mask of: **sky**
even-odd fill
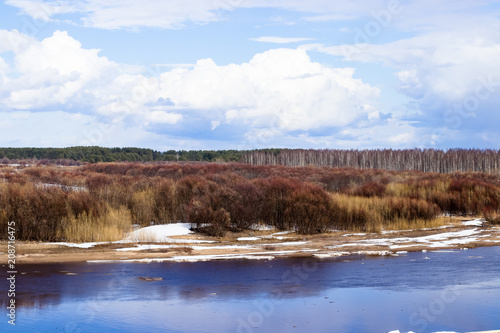
[[[140,147],[161,150],[291,148],[340,149],[409,148],[500,148],[500,0],[163,0],[1,0],[0,5],[0,147],[67,147],[71,146]]]

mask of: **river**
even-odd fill
[[[3,321],[0,325],[0,331],[26,332],[237,332],[389,332],[394,330],[420,332],[453,331],[459,332],[500,329],[500,246],[465,250],[408,253],[395,257],[366,257],[356,256],[327,259],[295,258],[270,260],[242,260],[184,263],[102,263],[42,264],[19,265],[16,283],[16,326],[9,325],[6,314],[7,298],[2,297]],[[138,277],[162,277],[162,281],[144,281]],[[1,286],[5,296],[9,287],[4,277]]]

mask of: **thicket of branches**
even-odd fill
[[[498,222],[500,209],[500,176],[483,173],[455,173],[447,174],[404,171],[363,170],[350,168],[259,166],[243,164],[173,164],[155,165],[136,163],[100,163],[73,167],[0,167],[0,229],[2,239],[6,239],[7,221],[16,221],[18,240],[61,241],[93,241],[118,239],[136,223],[143,225],[183,222],[192,223],[194,228],[215,236],[222,236],[228,231],[247,230],[257,223],[268,224],[282,230],[293,230],[304,235],[336,230],[375,231],[386,229],[436,226],[436,216],[443,213],[470,215],[483,215],[492,222]]]

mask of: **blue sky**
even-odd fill
[[[158,150],[181,149],[250,149],[271,147],[364,149],[369,148],[500,148],[500,1],[476,0],[309,0],[172,0],[164,1],[54,0],[7,0],[0,3],[0,146],[60,147],[82,145],[150,147]]]

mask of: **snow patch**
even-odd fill
[[[482,219],[477,219],[469,221],[465,221],[461,224],[468,226],[482,226],[484,222]]]
[[[241,237],[237,238],[237,241],[255,241],[261,239],[261,237]]]
[[[177,262],[190,262],[203,261],[220,260],[241,259],[264,260],[271,260],[275,258],[272,256],[251,255],[247,254],[225,254],[223,255],[214,255],[176,256],[168,258],[160,258],[138,259],[114,260],[90,260],[86,262],[93,263],[98,263],[121,262],[137,262],[141,263],[164,262],[172,261]]]
[[[194,232],[190,230],[191,225],[188,223],[173,223],[175,224],[158,225],[141,228],[132,232],[125,238],[134,241],[143,241],[162,242],[166,242],[171,240],[167,237],[174,236],[178,236],[191,234]]]
[[[44,243],[42,244],[51,245],[59,245],[63,246],[79,248],[83,248],[87,249],[93,247],[97,245],[104,244],[109,244],[109,242],[95,242],[79,243],[59,242],[53,242],[51,243]]]
[[[269,225],[257,224],[253,224],[250,228],[250,229],[258,231],[266,231],[273,230],[276,228],[273,226]]]
[[[350,236],[363,236],[368,234],[365,233],[349,233],[351,234],[346,234],[342,235],[343,237]]]
[[[175,247],[179,247],[180,246],[162,245],[149,245],[139,244],[134,247],[127,248],[123,248],[115,249],[115,251],[121,252],[136,251],[140,251],[158,249],[166,249]]]
[[[309,243],[306,241],[298,241],[294,242],[290,242],[276,243],[262,244],[258,244],[261,246],[292,246],[303,245]]]
[[[282,231],[284,232],[279,232],[271,234],[272,235],[257,236],[245,237],[241,237],[237,238],[237,241],[256,241],[262,239],[276,239],[281,240],[286,239],[291,237],[283,237],[282,235],[288,234],[294,232],[292,231]]]

